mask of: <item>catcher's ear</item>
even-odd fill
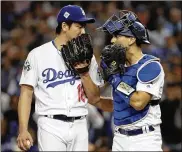
[[[116,37],[112,37],[111,42],[111,43],[115,43],[116,41]]]
[[[62,24],[62,29],[63,31],[67,31],[69,28],[69,27],[64,21]]]
[[[129,45],[131,45],[136,42],[136,38],[132,37],[131,37],[129,41]]]

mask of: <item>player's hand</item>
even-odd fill
[[[101,73],[103,77],[104,80],[110,82],[112,81],[114,75],[120,75],[124,74],[125,70],[124,66],[126,61],[126,57],[125,52],[126,52],[126,48],[120,45],[114,44],[110,45],[107,45],[101,52],[101,61],[100,65],[101,69]]]
[[[84,62],[78,63],[75,64],[74,67],[76,70],[83,69],[89,66],[89,65],[85,60]],[[79,74],[81,75],[79,76],[85,75],[83,74],[88,73],[88,71],[84,73]]]
[[[22,131],[24,132],[20,132],[17,138],[17,142],[18,146],[20,149],[25,151],[29,150],[32,145],[33,147],[33,140],[29,132],[27,131]]]

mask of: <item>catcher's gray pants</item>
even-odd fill
[[[160,125],[154,127],[155,130],[150,132],[145,132],[142,134],[137,135],[133,136],[123,135],[116,131],[114,134],[113,144],[112,149],[112,151],[162,151],[162,142],[160,129]]]
[[[38,119],[38,146],[40,151],[88,151],[88,135],[87,122],[85,117],[81,119],[78,120],[74,120],[73,122],[67,122],[60,120],[53,119],[42,116],[41,115]]]

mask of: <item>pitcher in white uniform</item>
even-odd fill
[[[101,84],[98,72],[98,66],[94,56],[91,61],[89,72],[79,77],[73,77],[72,73],[66,66],[59,50],[61,50],[61,45],[66,45],[67,41],[77,37],[84,33],[85,33],[85,24],[95,22],[94,18],[87,18],[84,11],[81,7],[74,5],[69,5],[62,8],[58,14],[57,18],[58,24],[56,31],[57,35],[55,39],[34,49],[29,53],[24,65],[20,83],[21,89],[21,93],[18,107],[19,121],[19,134],[17,140],[19,148],[23,150],[28,150],[33,143],[32,137],[28,131],[28,123],[30,112],[33,92],[35,95],[35,111],[38,116],[38,146],[40,151],[88,151],[88,134],[86,116],[88,113],[87,106],[88,100],[98,100],[99,92],[98,86]]]

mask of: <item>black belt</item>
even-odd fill
[[[128,135],[129,136],[133,136],[137,135],[142,134],[145,132],[146,132],[148,131],[143,131],[142,128],[133,130],[126,130],[119,128],[118,130],[120,134]],[[148,126],[150,132],[155,130],[153,126]]]
[[[45,117],[52,118],[52,119],[56,119],[68,122],[73,122],[74,120],[78,120],[85,117],[85,116],[72,117],[68,117],[65,115],[45,115]]]
[[[152,100],[148,103],[152,106],[154,106],[159,104],[160,100],[161,99],[157,100]]]

